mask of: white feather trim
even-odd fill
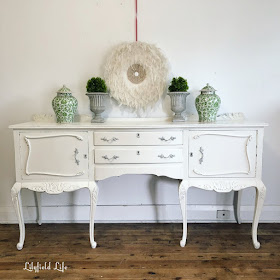
[[[167,60],[158,48],[153,45],[141,42],[134,42],[132,43],[124,43],[116,47],[111,54],[108,59],[105,66],[105,74],[104,74],[106,83],[109,87],[111,96],[118,101],[121,105],[125,105],[135,109],[144,109],[155,104],[160,99],[166,88],[167,78],[168,73]],[[127,72],[130,66],[135,64],[140,64],[145,69],[146,77],[143,82],[136,84],[133,83],[128,79]]]

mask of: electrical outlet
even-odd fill
[[[220,220],[226,220],[230,219],[230,211],[228,210],[217,210],[217,214],[216,218]]]

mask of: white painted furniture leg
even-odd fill
[[[97,244],[94,240],[94,220],[96,207],[97,203],[98,193],[98,186],[96,182],[92,181],[90,182],[89,183],[89,188],[88,186],[90,193],[90,226],[89,230],[90,234],[90,243],[92,248],[96,248]]]
[[[242,190],[238,190],[240,191],[237,191],[237,198],[235,208],[236,208],[235,213],[236,211],[236,219],[238,224],[241,224],[242,222],[240,213],[241,203],[242,194]]]
[[[259,249],[260,248],[260,244],[257,239],[257,232],[258,224],[261,213],[261,212],[266,194],[266,188],[262,181],[261,181],[257,184],[256,188],[256,192],[255,209],[253,222],[252,227],[252,238],[255,249]]]
[[[35,192],[37,205],[37,215],[38,213],[37,221],[38,225],[41,225],[42,223],[42,218],[41,203],[41,193],[39,192]]]
[[[180,241],[180,245],[181,247],[185,247],[187,239],[187,208],[186,203],[188,186],[186,181],[182,180],[183,181],[179,181],[179,197],[182,214],[183,224],[183,231],[182,240]]]
[[[20,236],[19,241],[17,245],[17,249],[20,250],[23,248],[25,237],[25,227],[23,217],[21,201],[20,193],[21,189],[21,183],[15,183],[12,188],[11,190],[11,194],[12,200],[15,210],[19,222]]]

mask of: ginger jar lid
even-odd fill
[[[201,89],[201,93],[204,94],[214,94],[216,91],[213,87],[208,84],[210,83],[207,83],[207,85]]]
[[[70,89],[65,86],[67,85],[63,85],[63,87],[58,90],[57,93],[60,94],[68,94],[66,93],[71,94],[72,94],[71,90]]]

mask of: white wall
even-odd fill
[[[267,121],[270,125],[265,132],[263,179],[268,188],[262,221],[280,221],[280,144],[280,129],[279,122],[280,110],[279,77],[280,53],[280,19],[279,15],[280,0],[138,0],[139,12],[139,40],[155,44],[162,49],[170,62],[172,75],[187,77],[191,94],[188,98],[188,111],[195,114],[194,100],[202,87],[208,82],[216,88],[222,100],[221,112],[244,112],[250,120]],[[111,49],[122,41],[135,41],[134,24],[134,0],[0,0],[0,92],[1,96],[0,109],[1,114],[0,123],[1,136],[0,155],[0,222],[16,222],[10,198],[10,190],[15,179],[12,134],[7,127],[11,124],[28,121],[33,113],[52,113],[51,101],[60,87],[64,84],[71,88],[79,102],[78,113],[89,114],[89,103],[85,93],[86,80],[93,76],[102,76],[104,62]],[[100,194],[96,220],[136,220],[140,221],[155,220],[180,220],[177,192],[177,183],[170,179],[133,175],[111,178],[100,183]],[[50,221],[85,221],[88,217],[88,207],[89,201],[87,191],[83,190],[77,192],[55,196],[43,195],[43,219]],[[232,209],[232,194],[226,195],[192,189],[189,192],[189,218],[194,221],[215,221],[216,209]],[[23,200],[26,221],[35,220],[34,198],[31,192],[23,190]],[[254,191],[246,189],[243,200],[243,218],[248,221],[252,218]],[[112,103],[109,109],[110,117],[136,116]],[[156,109],[149,117],[164,115],[160,109]]]

